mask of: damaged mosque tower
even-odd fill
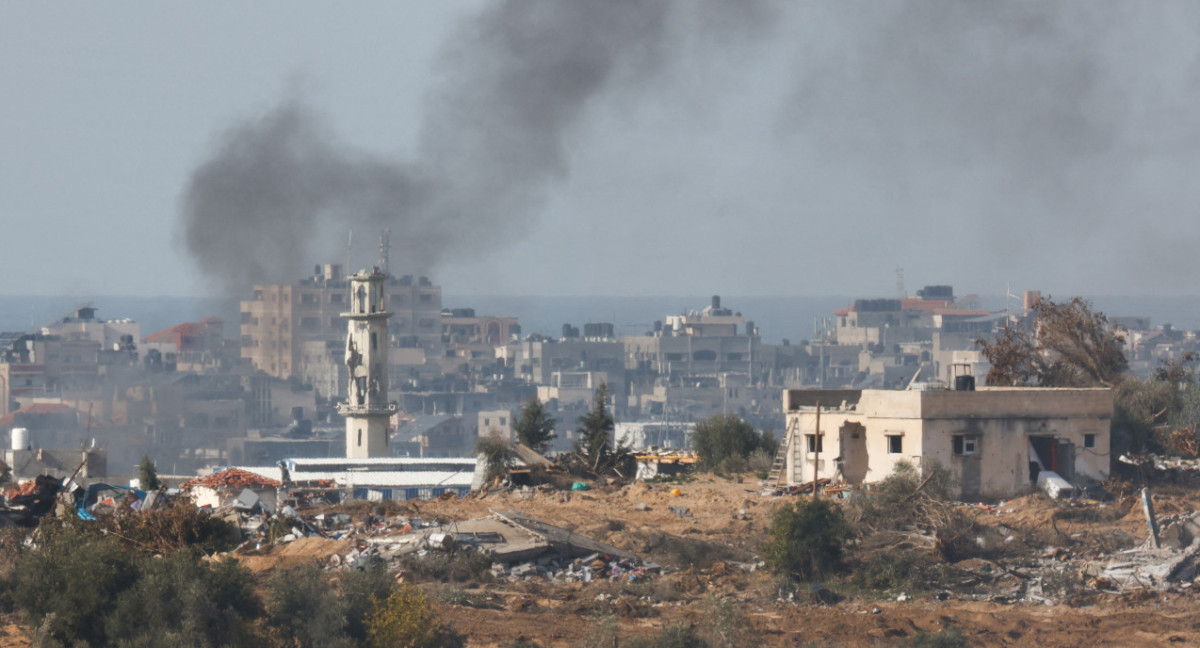
[[[339,404],[338,411],[346,420],[346,458],[389,457],[388,438],[390,417],[397,411],[397,403],[388,401],[387,350],[387,321],[392,313],[386,311],[384,291],[387,275],[375,266],[369,271],[363,270],[349,277],[351,310],[340,315],[348,321],[345,361],[348,368],[349,380],[347,400]]]

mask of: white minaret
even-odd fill
[[[346,420],[346,452],[348,458],[360,458],[389,456],[388,441],[389,419],[397,410],[396,403],[388,401],[387,359],[387,321],[391,314],[385,310],[384,288],[387,276],[376,267],[369,272],[365,270],[349,277],[351,309],[340,315],[348,320],[348,330],[345,360],[349,370],[349,387],[347,400],[339,404],[338,411]]]

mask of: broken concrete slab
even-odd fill
[[[1074,492],[1074,487],[1057,473],[1053,471],[1043,470],[1038,473],[1037,480],[1037,486],[1053,499],[1057,499],[1070,496]]]

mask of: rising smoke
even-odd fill
[[[1200,201],[1199,169],[1200,11],[1192,1],[1143,4],[1071,0],[844,0],[789,3],[645,0],[513,0],[489,5],[458,28],[435,69],[416,155],[407,161],[369,156],[345,145],[306,102],[290,97],[265,116],[230,128],[209,160],[196,170],[184,196],[186,243],[202,268],[236,294],[250,282],[294,280],[313,260],[340,259],[346,227],[371,240],[382,225],[392,228],[393,272],[433,271],[436,266],[524,234],[535,225],[549,193],[582,168],[574,154],[589,125],[651,97],[686,131],[669,144],[710,138],[724,160],[742,154],[732,173],[698,179],[691,161],[654,157],[621,139],[597,165],[622,166],[619,148],[629,148],[629,162],[650,159],[676,165],[669,188],[617,174],[629,202],[625,224],[641,234],[619,241],[636,271],[650,276],[668,269],[650,266],[668,237],[695,257],[737,256],[733,263],[691,267],[688,277],[697,286],[750,285],[780,274],[780,259],[788,259],[787,278],[771,284],[778,291],[870,290],[900,262],[912,276],[997,290],[1004,283],[1060,290],[1102,285],[1133,292],[1139,287],[1117,258],[1128,253],[1156,260],[1137,276],[1180,287],[1200,226],[1183,217]],[[764,44],[765,56],[743,63],[735,83],[696,63],[695,50],[735,42]],[[661,146],[661,135],[630,117],[631,130]],[[700,114],[740,92],[724,114]],[[577,217],[596,220],[604,211],[584,206]],[[764,124],[760,141],[746,124]],[[797,242],[818,242],[796,255]],[[709,234],[676,235],[693,227]],[[1174,226],[1154,227],[1156,217]]]
[[[356,228],[373,238],[383,225],[392,229],[392,271],[429,271],[448,258],[476,251],[485,242],[517,236],[533,224],[548,187],[569,175],[567,138],[601,98],[646,83],[661,71],[667,52],[682,30],[670,23],[692,18],[708,34],[726,29],[737,39],[765,24],[766,7],[746,2],[744,11],[733,14],[720,2],[674,4],[660,0],[605,0],[574,2],[551,0],[512,0],[491,5],[462,25],[444,50],[435,76],[441,81],[430,93],[416,161],[410,163],[366,155],[339,141],[330,126],[304,101],[292,96],[263,116],[236,125],[224,134],[211,157],[194,171],[182,200],[186,245],[204,272],[219,281],[230,294],[240,294],[253,282],[288,282],[302,275],[313,259],[335,259],[347,228]]]

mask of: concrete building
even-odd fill
[[[64,340],[77,341],[90,341],[99,345],[101,349],[107,351],[120,350],[133,341],[137,340],[140,334],[140,325],[132,319],[104,320],[96,317],[97,308],[89,305],[78,308],[73,314],[61,318],[42,328],[41,334],[51,336],[58,336]]]
[[[364,270],[350,277],[350,310],[340,315],[347,320],[347,337],[345,359],[349,376],[347,399],[339,404],[338,411],[346,420],[346,453],[348,458],[384,457],[389,455],[388,440],[391,416],[397,412],[396,402],[388,401],[387,340],[388,320],[392,313],[387,311],[384,290],[386,275],[375,268],[369,272]]]
[[[625,378],[625,344],[614,339],[579,339],[567,338],[560,340],[535,339],[531,336],[525,340],[512,345],[508,354],[514,366],[514,376],[538,385],[550,385],[554,372],[603,372],[607,374],[610,391],[621,391]]]
[[[274,284],[254,286],[253,299],[241,302],[241,323],[242,357],[250,362],[254,368],[277,378],[287,379],[299,374],[303,343],[313,341],[339,338],[344,329],[339,314],[344,308],[347,297],[347,284],[340,265],[328,264],[316,268],[313,276],[293,285]]]
[[[757,328],[740,314],[721,306],[720,296],[713,296],[711,305],[702,310],[665,318],[665,326],[657,327],[652,335],[622,337],[626,353],[626,368],[630,370],[645,371],[668,377],[703,375],[713,376],[722,373],[745,373],[754,384],[763,381],[773,367],[773,358],[764,355]]]
[[[0,415],[5,415],[14,410],[41,400],[63,398],[85,398],[95,393],[99,385],[102,344],[91,338],[69,339],[57,334],[33,333],[7,335],[0,342]]]
[[[197,322],[185,322],[142,338],[141,347],[143,351],[155,350],[163,357],[174,355],[177,369],[183,371],[202,371],[218,369],[224,359],[225,344],[223,320],[215,317],[210,317]]]
[[[447,345],[465,345],[481,343],[493,346],[503,345],[515,339],[520,333],[520,327],[517,318],[485,315],[476,315],[475,310],[470,308],[442,310],[441,317],[443,343]]]
[[[464,424],[464,417],[455,415],[422,415],[410,421],[402,422],[395,434],[397,440],[396,451],[415,449],[422,458],[439,457],[460,457],[472,453],[477,439],[472,430],[468,430]]]
[[[513,417],[511,411],[504,409],[480,411],[478,415],[477,437],[484,437],[494,432],[506,440],[513,441]]]
[[[283,462],[287,475],[278,466],[242,468],[246,472],[251,472],[271,482],[290,480],[297,483],[332,482],[339,488],[349,491],[354,498],[372,501],[385,500],[431,499],[450,491],[462,497],[482,484],[481,467],[474,457],[460,457],[433,459],[411,458],[374,458],[349,461],[345,459],[289,459]]]
[[[294,284],[255,285],[252,299],[241,302],[242,356],[257,369],[275,377],[286,379],[304,374],[305,344],[316,341],[339,340],[344,334],[344,325],[340,313],[344,310],[348,299],[348,282],[339,264],[326,264],[315,268],[314,275]],[[386,278],[389,294],[386,306],[394,315],[382,340],[387,347],[423,349],[422,362],[426,356],[434,360],[442,354],[441,289],[425,277]]]
[[[919,467],[935,462],[950,469],[964,499],[1009,497],[1031,487],[1041,470],[1051,470],[1075,484],[1103,481],[1109,474],[1110,425],[1113,409],[1113,392],[1108,389],[989,388],[978,390],[787,390],[783,393],[787,432],[783,446],[786,459],[785,482],[793,485],[812,481],[814,475],[851,484],[878,482],[891,473],[898,462],[905,461]]]
[[[956,332],[977,337],[990,331],[995,322],[987,319],[990,314],[986,311],[966,308],[955,302],[952,288],[948,286],[928,286],[918,291],[918,298],[885,299],[859,299],[851,306],[835,312],[836,322],[836,344],[844,346],[857,346],[867,349],[886,351],[901,343],[932,342],[935,331]]]

